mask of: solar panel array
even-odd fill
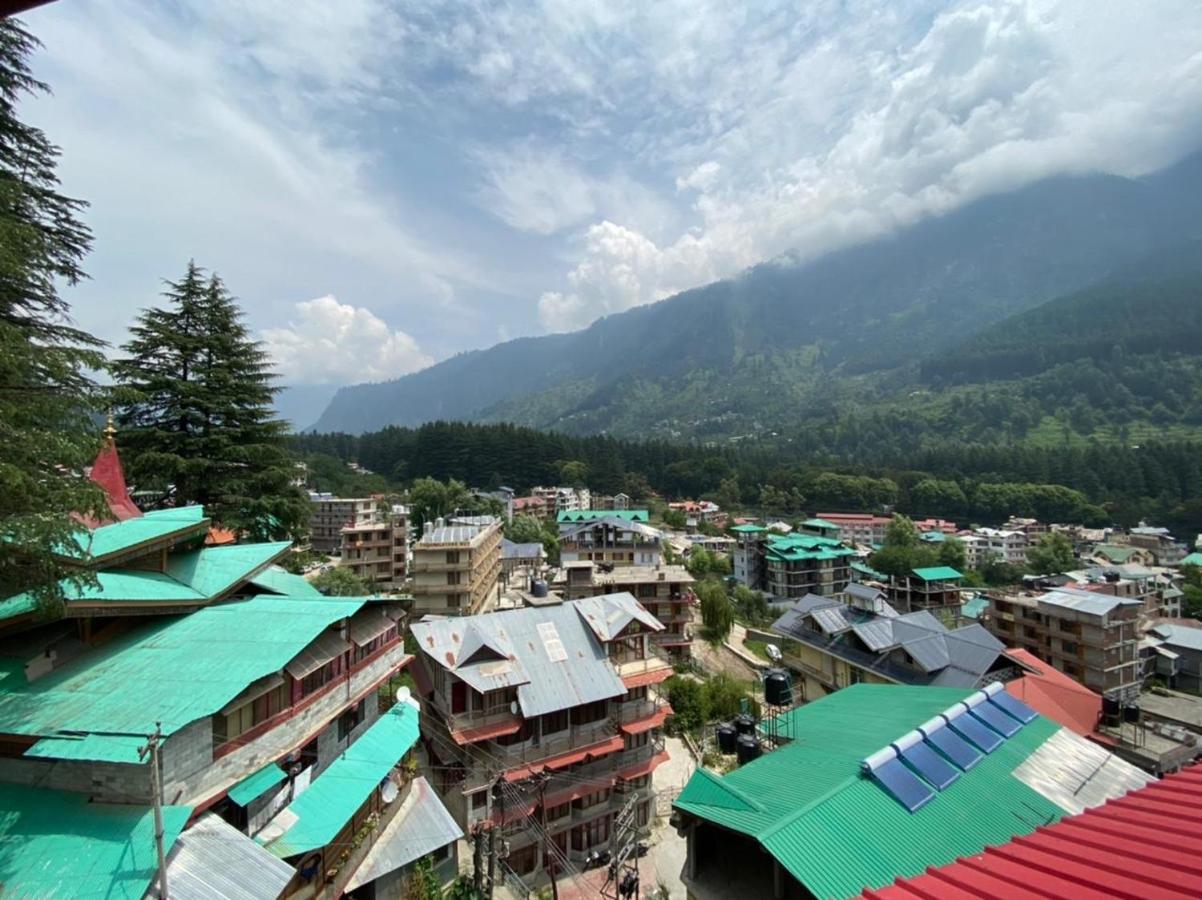
[[[1005,692],[1000,684],[995,683],[967,698],[862,761],[862,770],[908,810],[913,813],[934,799],[936,792],[946,790],[985,756],[995,751],[1008,739],[1037,717],[1036,713],[1023,703]]]

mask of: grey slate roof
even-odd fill
[[[169,896],[181,900],[276,900],[295,873],[293,868],[270,853],[249,837],[226,823],[214,814],[208,814],[180,835],[167,860]],[[147,893],[147,897],[159,897],[157,879]]]
[[[1094,615],[1103,616],[1120,606],[1127,605],[1142,605],[1142,600],[1119,597],[1085,590],[1062,587],[1037,597],[1037,603],[1066,609],[1079,611]]]
[[[864,669],[907,684],[974,687],[1004,651],[1004,645],[978,623],[950,631],[929,611],[918,611],[899,616],[881,616],[825,598],[809,595],[800,600],[772,625],[773,631],[824,651]],[[837,619],[848,622],[849,630],[834,631],[827,625]],[[901,650],[915,665],[910,667],[896,658],[895,650]]]
[[[609,660],[604,643],[636,619],[651,630],[662,630],[664,626],[628,593],[618,593],[551,606],[504,610],[476,616],[426,620],[410,626],[419,647],[434,663],[451,672],[481,692],[516,686],[522,716],[531,717],[622,695],[626,690]]]

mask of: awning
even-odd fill
[[[336,631],[325,631],[284,668],[294,678],[301,679],[322,667],[338,656],[348,651],[351,647]]]
[[[253,700],[284,684],[284,678],[277,673],[273,673],[247,687],[220,710],[221,715],[225,715]]]
[[[327,846],[363,805],[393,768],[417,740],[419,732],[419,711],[410,701],[401,701],[383,715],[315,779],[307,790],[294,800],[279,816],[289,823],[287,830],[267,844],[267,849],[278,858],[291,857]]]
[[[599,757],[624,749],[625,743],[623,738],[615,736],[595,744],[542,760],[534,765],[508,771],[504,775],[505,781],[510,782],[522,780],[546,769],[559,769],[584,760],[589,757]]]
[[[276,763],[272,762],[240,781],[229,790],[228,795],[230,800],[240,806],[247,806],[256,799],[285,780],[286,774]]]
[[[1154,651],[1159,655],[1170,660],[1176,660],[1179,658],[1179,654],[1167,649],[1162,646],[1157,646]]]
[[[434,792],[424,777],[418,777],[410,784],[408,792],[392,820],[375,841],[371,849],[345,886],[344,891],[351,891],[399,869],[443,847],[453,843],[463,836],[463,832]]]
[[[664,751],[649,758],[649,759],[621,770],[617,773],[617,777],[625,780],[629,780],[649,774],[656,768],[670,758],[668,752]]]
[[[624,733],[630,735],[639,734],[663,725],[668,715],[672,713],[671,707],[665,704],[653,713],[643,719],[620,725],[620,730]]]
[[[664,668],[631,675],[621,678],[622,682],[628,689],[662,683],[673,674],[674,670],[670,666]]]
[[[507,735],[514,734],[521,730],[522,724],[520,720],[513,719],[459,731],[451,730],[450,734],[458,745],[467,745],[479,741]]]
[[[395,621],[383,614],[382,610],[369,606],[349,622],[349,630],[351,641],[356,645],[365,646],[377,637],[396,625]]]

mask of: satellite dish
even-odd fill
[[[769,643],[765,648],[767,654],[772,662],[779,663],[782,659],[781,651],[777,645]]]
[[[397,692],[397,702],[409,702],[411,694],[410,689],[406,686],[401,686]]]
[[[519,710],[517,701],[511,701],[510,706],[510,711],[512,715],[517,715]]]
[[[388,804],[394,801],[398,795],[398,787],[389,779],[385,779],[381,786],[381,799],[384,804]]]

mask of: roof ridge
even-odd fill
[[[861,776],[857,773],[847,777],[808,803],[797,809],[789,812],[773,823],[769,829],[765,830],[760,838],[761,842],[791,825],[856,782]]]

